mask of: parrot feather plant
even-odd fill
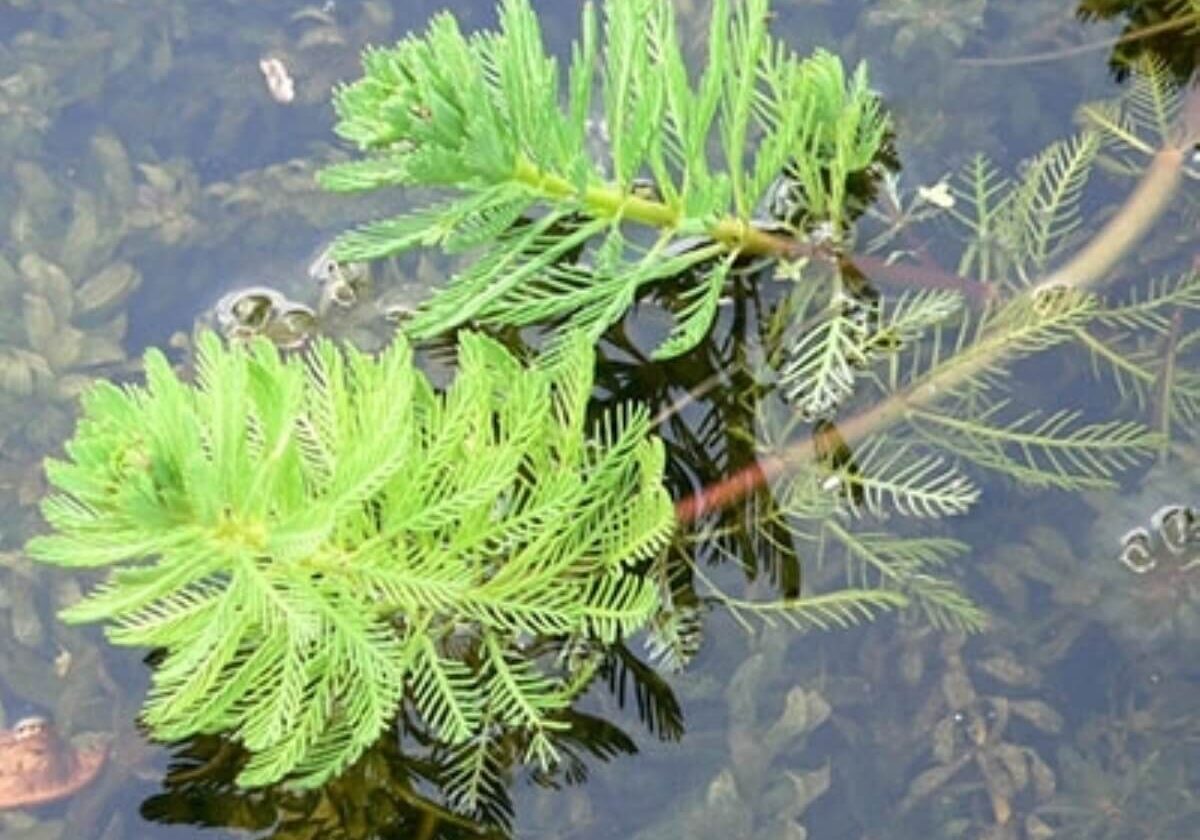
[[[367,50],[363,78],[335,92],[339,134],[364,152],[321,173],[328,189],[431,188],[443,194],[433,205],[348,232],[334,246],[338,260],[375,259],[424,245],[476,257],[409,320],[394,344],[374,358],[323,342],[286,359],[263,341],[243,349],[203,337],[194,385],[179,380],[158,351],[147,354],[145,386],[96,385],[64,459],[47,464],[57,493],[43,503],[52,532],[29,543],[36,559],[69,567],[115,567],[95,592],[63,615],[69,621],[106,621],[113,642],[162,649],[144,719],[159,738],[226,732],[250,751],[239,783],[319,785],[354,761],[404,710],[412,710],[455,754],[445,785],[456,809],[477,812],[487,791],[502,786],[495,744],[517,732],[527,757],[550,766],[567,709],[602,668],[604,647],[644,630],[660,662],[681,666],[697,649],[703,603],[808,627],[844,626],[911,602],[936,626],[978,630],[984,616],[940,570],[967,546],[948,538],[907,535],[890,515],[932,520],[965,512],[980,495],[966,468],[978,465],[1029,485],[1072,490],[1111,485],[1117,472],[1158,451],[1169,429],[1109,416],[1092,423],[1077,411],[1020,410],[1013,363],[1052,349],[1085,346],[1094,368],[1140,407],[1157,400],[1174,429],[1200,418],[1200,383],[1183,358],[1200,345],[1182,317],[1200,308],[1200,276],[1157,281],[1110,306],[1093,290],[1170,205],[1200,131],[1200,92],[1181,97],[1161,67],[1144,71],[1128,106],[1089,108],[1084,132],[1052,146],[1010,182],[979,158],[953,188],[961,202],[940,220],[957,225],[964,247],[958,268],[930,280],[965,279],[987,291],[982,308],[967,312],[959,291],[926,288],[885,301],[861,293],[848,256],[865,198],[854,182],[886,172],[891,126],[861,67],[850,73],[828,52],[801,59],[768,33],[768,0],[714,0],[706,63],[692,80],[668,0],[607,0],[603,32],[589,3],[564,85],[527,0],[503,0],[498,31],[465,36],[447,13],[393,47]],[[759,318],[775,400],[788,406],[782,429],[764,426],[762,458],[674,503],[664,487],[665,451],[643,407],[595,408],[592,347],[646,294],[679,286],[674,327],[653,353],[663,359],[691,352],[713,329],[728,280],[744,281],[764,261],[795,281],[773,316]],[[700,558],[715,539],[703,517],[768,486],[778,502],[770,509],[818,569],[839,550],[848,586],[754,603],[724,594],[702,572]],[[1152,158],[1130,200],[1081,246],[1080,197],[1101,148],[1147,152]],[[458,378],[440,392],[413,366],[412,343],[458,330]],[[473,328],[520,327],[553,324],[544,356],[528,364]],[[1146,351],[1147,335],[1172,341],[1167,362]],[[608,145],[598,154],[593,141],[596,94]],[[679,524],[698,525],[687,544]]]
[[[32,556],[73,568],[118,567],[94,593],[62,614],[68,622],[107,620],[113,643],[164,649],[143,717],[158,738],[177,739],[200,733],[230,733],[252,752],[238,783],[257,786],[287,777],[300,786],[315,786],[341,771],[394,722],[403,696],[446,744],[486,746],[491,729],[503,726],[527,735],[529,755],[549,765],[557,717],[589,681],[600,660],[580,653],[558,663],[528,653],[534,639],[555,638],[562,647],[609,643],[649,622],[658,607],[658,588],[634,566],[660,552],[674,530],[673,506],[662,484],[663,449],[648,433],[648,416],[637,407],[588,420],[593,354],[583,343],[566,348],[553,371],[521,364],[496,342],[479,335],[460,336],[457,379],[440,395],[414,366],[407,342],[399,339],[375,359],[322,341],[303,357],[284,358],[264,339],[249,349],[225,346],[208,332],[201,339],[195,385],[180,381],[157,350],[147,353],[145,386],[96,385],[84,398],[82,418],[64,461],[49,461],[47,474],[61,493],[46,500],[43,513],[56,532],[29,542]]]
[[[1010,387],[1013,364],[1044,351],[1086,342],[1101,365],[1111,367],[1121,352],[1097,337],[1130,343],[1148,338],[1115,325],[1161,331],[1168,308],[1193,305],[1198,283],[1194,272],[1137,293],[1136,311],[1157,314],[1137,323],[1091,290],[1168,208],[1200,128],[1195,91],[1185,100],[1163,67],[1144,62],[1124,102],[1085,108],[1086,128],[1031,158],[1020,178],[1006,180],[982,157],[953,183],[960,209],[943,214],[964,245],[955,271],[907,272],[888,255],[856,254],[853,221],[863,207],[854,182],[888,175],[890,122],[861,65],[851,73],[829,52],[800,58],[770,36],[767,0],[713,3],[705,65],[691,75],[679,46],[672,4],[663,0],[610,0],[601,28],[587,4],[564,87],[527,0],[504,0],[498,31],[465,36],[449,14],[391,48],[368,51],[362,78],[336,92],[337,132],[360,148],[362,158],[328,167],[319,178],[331,190],[425,187],[447,195],[433,205],[349,231],[334,244],[338,258],[369,260],[424,246],[476,257],[430,297],[404,328],[417,341],[462,326],[554,325],[555,335],[597,337],[662,285],[678,287],[674,327],[650,358],[662,359],[691,351],[710,331],[734,271],[766,261],[795,282],[767,340],[774,379],[794,416],[765,433],[763,458],[678,504],[685,523],[778,479],[792,531],[825,553],[838,546],[857,586],[832,594],[848,610],[880,588],[901,592],[938,625],[978,630],[984,617],[937,569],[968,549],[957,540],[908,539],[876,530],[859,539],[841,521],[896,513],[931,519],[964,513],[980,496],[964,465],[977,466],[1033,486],[1076,490],[1111,485],[1115,475],[1161,447],[1161,437],[1138,420],[1104,418],[1092,423],[1079,411],[1021,410]],[[1104,147],[1151,154],[1152,163],[1125,209],[1074,252],[1083,224],[1079,207],[1097,156]],[[885,301],[863,292],[859,265],[875,274],[918,275],[924,287]],[[1195,383],[1175,372],[1167,395],[1179,416],[1195,416]],[[837,432],[792,442],[796,428],[822,429],[853,406],[862,411],[837,423]],[[773,607],[788,620],[810,620],[799,598]],[[836,440],[861,445],[860,457],[827,457]],[[1158,374],[1145,366],[1121,375],[1151,389]],[[609,140],[601,150],[588,137],[597,111]]]
[[[731,12],[727,0],[717,0],[712,11],[707,64],[695,85],[690,83],[671,4],[662,0],[617,0],[605,3],[604,50],[600,48],[594,9],[587,3],[563,94],[557,62],[544,51],[537,17],[525,0],[505,0],[500,11],[500,31],[466,37],[450,14],[436,16],[425,35],[411,35],[392,48],[367,50],[362,79],[336,92],[337,133],[366,152],[366,158],[326,168],[318,177],[329,190],[351,191],[393,186],[434,188],[452,195],[423,209],[365,225],[335,241],[335,258],[366,261],[420,246],[438,246],[451,253],[481,248],[480,257],[416,312],[406,329],[412,338],[428,338],[470,322],[482,326],[526,325],[561,318],[566,332],[583,331],[594,339],[624,316],[640,291],[691,270],[697,279],[684,293],[674,329],[654,355],[670,357],[695,347],[713,321],[726,276],[742,256],[796,254],[799,242],[770,232],[776,223],[758,216],[779,204],[790,219],[841,229],[854,209],[849,179],[880,165],[891,128],[877,96],[869,87],[865,65],[847,73],[838,57],[822,51],[802,60],[768,33],[768,0],[747,0]],[[597,122],[608,138],[606,155],[596,156],[589,136]],[[600,120],[594,119],[592,99],[601,87]],[[566,259],[588,245],[585,260]],[[714,146],[722,165],[713,167]]]

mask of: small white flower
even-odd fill
[[[931,187],[918,186],[917,193],[919,200],[942,209],[951,209],[955,204],[955,199],[944,179]]]

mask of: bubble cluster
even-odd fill
[[[231,291],[219,300],[214,311],[217,330],[229,340],[246,341],[258,336],[266,337],[281,349],[295,349],[301,347],[315,334],[317,326],[316,314],[310,307],[287,298],[275,289],[262,286],[251,286]]]
[[[1141,649],[1158,649],[1180,643],[1187,644],[1200,640],[1200,514],[1187,501],[1192,488],[1176,474],[1160,467],[1148,475],[1139,494],[1095,500],[1099,516],[1093,529],[1089,560],[1084,572],[1099,581],[1102,593],[1097,605],[1098,615],[1117,639]]]
[[[1138,526],[1125,533],[1121,538],[1119,561],[1135,574],[1147,574],[1158,568],[1160,562],[1181,562],[1183,571],[1200,565],[1200,517],[1195,509],[1177,504],[1170,504],[1159,508],[1151,517],[1150,527]]]

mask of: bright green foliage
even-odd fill
[[[592,385],[592,353],[582,343],[565,347],[554,370],[523,366],[494,341],[471,333],[460,337],[458,378],[439,394],[416,368],[406,341],[398,340],[375,359],[322,341],[303,357],[283,358],[263,340],[246,349],[227,348],[209,333],[200,340],[196,385],[180,381],[157,350],[146,354],[146,386],[96,385],[84,398],[82,419],[64,460],[48,462],[48,476],[59,491],[42,508],[55,533],[30,541],[29,552],[42,561],[73,567],[115,567],[104,584],[63,615],[68,622],[105,621],[114,643],[164,649],[143,718],[164,740],[222,731],[240,739],[253,755],[238,780],[250,786],[290,777],[299,785],[315,786],[340,771],[391,724],[405,696],[435,735],[466,750],[485,750],[497,729],[524,734],[530,755],[549,764],[556,717],[588,683],[597,662],[583,653],[553,664],[527,650],[535,639],[611,642],[645,625],[660,607],[657,585],[629,567],[661,551],[674,529],[673,508],[662,483],[664,453],[640,408],[601,416],[590,431],[584,416]]]
[[[499,31],[465,37],[448,13],[435,18],[426,33],[364,54],[364,78],[335,93],[339,134],[369,154],[365,159],[326,168],[320,181],[332,190],[362,190],[388,186],[445,188],[452,196],[425,209],[367,225],[338,239],[335,256],[349,260],[373,259],[422,245],[454,252],[483,246],[482,256],[423,307],[409,325],[410,335],[427,338],[464,323],[520,325],[561,317],[595,337],[624,314],[641,288],[695,268],[695,287],[686,292],[675,330],[658,355],[685,353],[707,333],[733,256],[770,249],[753,225],[755,210],[765,202],[786,204],[776,215],[825,222],[841,232],[848,215],[847,178],[874,164],[889,129],[862,67],[848,75],[837,57],[822,51],[803,61],[767,32],[768,0],[713,3],[706,65],[696,80],[689,79],[670,0],[609,0],[604,5],[603,46],[594,10],[586,4],[564,91],[558,65],[543,47],[537,18],[526,0],[504,0]],[[593,136],[602,124],[608,147],[598,155]],[[778,191],[779,177],[787,171],[787,190]],[[647,232],[627,237],[639,225]]]
[[[663,556],[675,522],[662,482],[664,453],[643,410],[621,409],[585,426],[592,381],[592,344],[650,282],[683,279],[677,323],[658,355],[683,354],[704,338],[738,257],[799,243],[818,219],[849,244],[847,179],[873,165],[888,129],[861,69],[848,77],[828,53],[800,61],[766,35],[767,0],[714,1],[708,63],[694,85],[688,78],[668,0],[608,0],[603,46],[589,5],[563,93],[527,0],[505,0],[499,32],[464,38],[450,15],[436,17],[427,34],[366,55],[364,79],[338,92],[339,131],[368,157],[324,170],[325,185],[346,191],[396,185],[443,188],[444,202],[349,233],[336,246],[339,259],[371,259],[423,244],[482,255],[408,322],[409,336],[428,337],[465,323],[518,326],[553,318],[565,322],[546,361],[526,368],[490,338],[464,333],[455,385],[439,394],[415,368],[403,336],[376,359],[320,342],[303,357],[282,358],[264,342],[239,351],[203,336],[195,386],[181,383],[158,352],[147,355],[145,387],[98,386],[86,396],[79,432],[47,473],[61,492],[43,506],[56,533],[29,543],[34,557],[64,566],[117,567],[97,592],[65,614],[72,621],[106,620],[114,642],[164,650],[144,717],[161,738],[229,732],[252,752],[240,782],[319,784],[354,760],[395,718],[403,703],[448,745],[447,799],[470,812],[499,780],[513,731],[544,766],[554,761],[554,732],[599,665],[599,646],[646,629],[652,657],[671,667],[685,664],[701,643],[700,606],[720,602],[736,617],[822,628],[848,625],[909,603],[938,627],[977,631],[985,617],[941,571],[968,546],[905,523],[963,514],[980,496],[966,469],[973,464],[1032,486],[1076,490],[1110,486],[1119,471],[1158,452],[1172,426],[1197,428],[1200,383],[1188,362],[1200,344],[1181,319],[1200,305],[1200,275],[1156,281],[1114,306],[1086,290],[1045,283],[1075,241],[1086,178],[1106,146],[1154,152],[1140,131],[1171,132],[1180,98],[1158,70],[1139,82],[1125,107],[1085,109],[1090,128],[1034,157],[1019,178],[1008,182],[980,157],[949,188],[942,216],[964,236],[956,273],[996,292],[988,306],[967,312],[957,291],[928,289],[880,301],[828,260],[788,263],[796,283],[766,330],[783,422],[765,412],[758,438],[770,457],[853,405],[851,444],[819,441],[774,477],[775,502],[762,511],[811,567],[845,564],[844,588],[761,602],[726,596],[690,556],[681,576]],[[1162,405],[1161,429],[1077,410],[1032,411],[1016,384],[1013,364],[1039,353],[1082,346],[1132,403]],[[602,160],[591,153],[588,122],[597,89],[610,138]],[[784,200],[785,233],[770,236],[753,222],[759,204]],[[699,526],[693,544],[721,548],[717,517]],[[685,577],[712,595],[670,589]]]

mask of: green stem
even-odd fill
[[[1103,342],[1083,328],[1079,328],[1075,332],[1076,340],[1093,354],[1103,359],[1115,369],[1140,382],[1141,386],[1148,387],[1153,385],[1156,378],[1155,374],[1131,361],[1110,348]]]
[[[731,252],[790,260],[813,258],[832,264],[840,269],[857,268],[869,275],[907,286],[954,289],[963,292],[973,303],[981,304],[993,298],[994,288],[933,267],[890,264],[877,257],[856,254],[842,255],[832,249],[766,231],[742,219],[726,216],[707,226],[705,234]],[[586,187],[581,195],[576,185],[559,175],[542,170],[524,157],[518,160],[514,172],[514,179],[552,202],[576,199],[582,202],[594,218],[615,220],[620,219],[664,230],[675,230],[686,220],[678,207],[631,193],[611,185],[593,185]]]
[[[560,176],[537,168],[532,162],[522,158],[517,163],[514,174],[516,180],[551,200],[556,201],[578,197],[587,208],[590,214],[598,218],[621,219],[665,230],[677,229],[685,219],[677,207],[637,195],[609,185],[586,187],[581,196],[575,184]],[[741,219],[725,217],[706,227],[706,235],[727,246],[730,251],[737,250],[747,254],[791,258],[813,255],[815,249],[803,243],[764,231]]]

